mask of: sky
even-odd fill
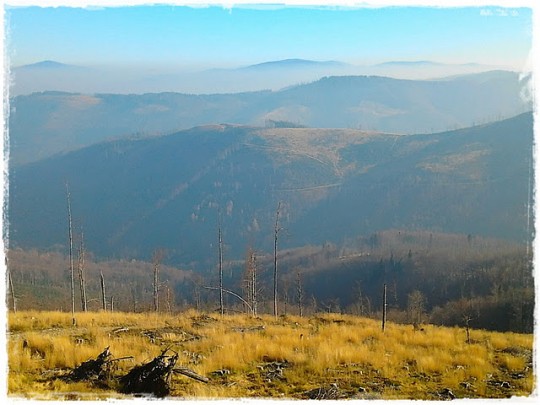
[[[532,40],[532,9],[525,7],[427,7],[405,6],[377,8],[322,6],[279,7],[262,5],[226,7],[219,6],[191,7],[170,5],[78,8],[74,7],[32,7],[10,6],[9,0],[5,9],[5,54],[12,67],[48,60],[83,66],[130,65],[157,67],[169,66],[193,68],[210,67],[232,67],[291,58],[318,60],[337,60],[353,64],[370,64],[399,60],[428,60],[445,63],[477,63],[509,67],[520,70],[527,64]]]

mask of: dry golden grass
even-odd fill
[[[307,390],[336,383],[345,398],[416,399],[444,399],[441,393],[447,388],[460,398],[530,396],[534,386],[532,367],[532,335],[471,331],[472,344],[467,344],[465,330],[458,328],[447,328],[425,325],[422,331],[414,331],[412,326],[388,323],[384,333],[378,321],[346,315],[328,314],[307,318],[293,316],[252,318],[244,315],[210,316],[191,311],[179,314],[76,313],[77,326],[72,326],[71,314],[56,312],[26,312],[10,313],[8,317],[8,395],[45,399],[86,399],[125,398],[112,388],[96,387],[89,383],[66,383],[54,377],[61,370],[68,370],[96,356],[107,346],[115,358],[133,356],[132,360],[118,362],[115,376],[121,376],[134,366],[149,361],[167,347],[181,354],[176,366],[187,367],[211,379],[207,385],[176,374],[171,379],[172,397],[201,398],[272,397],[304,398]],[[272,374],[272,367],[281,362],[281,372]],[[212,372],[227,369],[227,374],[220,376]]]

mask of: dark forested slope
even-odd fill
[[[99,257],[123,257],[149,259],[155,248],[165,248],[172,263],[211,263],[216,249],[218,212],[221,211],[227,257],[242,258],[248,244],[260,250],[271,251],[276,206],[281,200],[280,224],[284,229],[280,237],[280,247],[291,247],[330,242],[339,243],[347,238],[391,228],[433,230],[496,237],[525,243],[533,229],[527,226],[527,204],[530,197],[532,140],[532,114],[528,113],[501,122],[438,134],[400,136],[355,130],[292,128],[261,129],[253,127],[222,125],[208,126],[148,139],[111,141],[34,163],[12,168],[9,181],[8,232],[10,247],[66,248],[67,240],[66,181],[69,185],[76,232],[83,228],[87,247]]]

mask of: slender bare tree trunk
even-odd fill
[[[247,252],[246,259],[246,268],[244,277],[245,285],[245,292],[246,300],[250,303],[250,307],[249,311],[252,317],[257,316],[257,276],[256,261],[255,254],[250,247]]]
[[[223,284],[223,255],[222,240],[221,221],[220,217],[218,228],[218,238],[219,260],[219,303],[220,313],[222,317],[224,314],[224,307]]]
[[[171,302],[171,298],[170,289],[168,285],[166,285],[166,292],[167,292],[166,296],[167,308],[167,312],[170,313],[172,312]]]
[[[274,294],[273,299],[273,312],[275,317],[279,316],[278,315],[278,289],[277,282],[278,278],[277,259],[277,250],[279,227],[279,216],[280,212],[281,202],[279,202],[277,207],[274,231],[274,262],[273,285]]]
[[[154,267],[153,276],[153,293],[154,309],[155,313],[159,311],[159,268],[161,260],[163,255],[161,250],[156,250],[153,255],[153,263]]]
[[[105,282],[103,273],[100,270],[100,281],[101,287],[102,303],[102,307],[103,311],[106,311],[107,309],[106,299],[105,288]],[[112,307],[111,310],[112,312]]]
[[[303,315],[303,301],[304,297],[303,296],[303,290],[301,276],[300,272],[297,272],[296,285],[297,301],[299,316],[302,317]]]
[[[383,286],[383,296],[382,315],[382,329],[384,332],[385,328],[386,321],[387,315],[387,287],[386,282]]]
[[[72,224],[71,203],[69,187],[68,183],[66,182],[67,209],[68,211],[68,224],[69,246],[69,258],[70,274],[71,296],[71,304],[72,320],[72,324],[74,325],[76,324],[75,315],[75,305],[74,282],[74,272],[73,249],[73,239]]]
[[[251,252],[250,258],[251,276],[251,293],[252,315],[257,317],[257,275],[256,260],[255,253]]]
[[[8,269],[7,273],[9,285],[10,294],[12,299],[12,308],[13,312],[17,312],[17,308],[15,292],[14,291],[13,282],[10,269],[9,271]]]
[[[80,292],[81,304],[81,308],[83,312],[87,312],[87,305],[86,288],[84,271],[85,261],[84,235],[81,229],[81,237],[78,255],[78,271]]]
[[[159,265],[156,263],[154,263],[154,270],[153,291],[154,311],[157,312],[159,311]]]

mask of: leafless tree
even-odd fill
[[[106,299],[105,288],[105,283],[104,276],[102,270],[100,270],[100,283],[101,287],[102,303],[102,307],[103,311],[106,311],[107,309]],[[112,307],[111,310],[112,312]]]
[[[166,298],[167,308],[167,312],[170,313],[172,312],[172,301],[170,288],[168,284],[166,284]]]
[[[245,287],[245,292],[246,300],[250,303],[251,307],[251,312],[250,310],[252,316],[257,316],[258,293],[257,276],[257,269],[255,252],[249,247],[247,254],[246,262],[245,281],[244,283]]]
[[[304,294],[301,275],[300,271],[297,272],[296,283],[296,296],[299,316],[302,317],[303,315],[303,306]]]
[[[387,317],[387,287],[386,282],[383,286],[382,308],[382,331],[384,331]]]
[[[68,214],[68,225],[69,247],[69,257],[70,275],[71,297],[72,324],[75,325],[76,324],[75,315],[75,305],[74,282],[74,272],[73,249],[73,242],[72,219],[71,204],[71,200],[68,182],[66,181],[65,185],[66,187],[67,208]]]
[[[279,225],[279,219],[281,204],[281,200],[278,204],[276,211],[275,223],[274,232],[274,263],[273,284],[273,288],[274,292],[273,301],[274,316],[277,317],[278,315],[278,287],[277,283],[278,279],[277,258],[278,234],[280,230]]]
[[[221,216],[219,213],[218,226],[218,251],[219,261],[218,265],[219,275],[219,303],[220,313],[222,317],[224,314],[224,308],[223,285],[223,254],[222,237],[221,220]]]
[[[9,289],[12,300],[12,308],[13,312],[16,312],[17,310],[17,303],[13,285],[13,281],[12,279],[11,272],[8,268],[7,273],[8,281],[9,285]]]
[[[77,268],[78,270],[80,293],[81,305],[81,309],[83,312],[87,312],[86,282],[84,273],[85,265],[85,255],[84,238],[84,234],[81,228],[81,233],[78,254],[78,264]]]
[[[408,295],[407,310],[408,317],[410,322],[417,327],[422,323],[422,319],[425,312],[425,298],[423,294],[418,290],[414,290]]]
[[[160,287],[159,280],[159,269],[161,261],[164,255],[164,251],[162,249],[158,249],[154,251],[152,260],[153,262],[153,295],[154,311],[157,312],[159,311],[159,291]]]

